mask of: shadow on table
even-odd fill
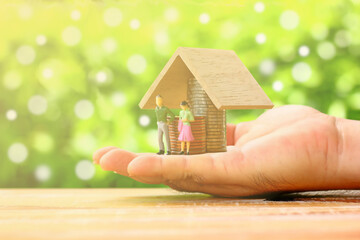
[[[332,202],[355,203],[360,203],[360,190],[338,190],[334,191],[320,191],[298,192],[274,193],[254,196],[233,198],[228,198],[199,193],[183,193],[179,192],[174,195],[162,195],[146,196],[126,197],[116,200],[118,203],[125,202],[128,204],[138,204],[150,206],[169,205],[173,206],[190,205],[208,206],[210,205],[225,206],[227,205],[232,206],[238,204],[263,204],[271,202],[287,202],[291,201],[298,202]]]

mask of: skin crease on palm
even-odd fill
[[[312,108],[298,105],[288,105],[268,110],[253,121],[227,125],[227,139],[228,145],[227,152],[202,154],[198,155],[157,155],[153,153],[134,153],[114,147],[105,147],[95,152],[93,158],[95,164],[99,164],[102,169],[115,172],[122,175],[130,177],[140,182],[152,184],[165,184],[176,190],[191,192],[201,192],[219,196],[232,197],[257,195],[278,192],[335,189],[349,189],[360,188],[359,172],[359,160],[360,152],[355,152],[357,162],[349,161],[349,155],[345,152],[351,150],[351,141],[355,136],[344,136],[345,125],[344,121],[348,121],[360,128],[359,121],[336,118],[322,113]],[[356,131],[360,134],[360,129]]]

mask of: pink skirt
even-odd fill
[[[178,138],[179,141],[193,141],[194,139],[193,134],[192,136],[191,126],[183,124],[181,130],[181,131]]]

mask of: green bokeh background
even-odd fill
[[[157,151],[156,140],[156,122],[152,111],[139,109],[137,104],[178,46],[208,48],[233,49],[260,84],[276,106],[288,104],[305,104],[328,114],[351,119],[360,119],[360,14],[360,1],[311,0],[293,1],[159,1],[14,1],[0,2],[0,175],[0,187],[153,187],[92,166],[92,153],[98,148],[111,145],[137,152]],[[233,110],[227,112],[228,122],[234,123],[252,120],[259,116],[264,110]]]

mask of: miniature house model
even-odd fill
[[[233,50],[228,50],[197,48],[179,47],[169,60],[156,79],[152,84],[144,96],[139,104],[140,108],[145,109],[153,109],[156,107],[155,98],[159,94],[163,97],[165,106],[171,109],[180,109],[180,102],[184,100],[188,101],[192,112],[195,117],[195,122],[191,123],[195,140],[191,145],[190,150],[190,154],[208,152],[221,152],[226,151],[226,109],[271,109],[273,105],[271,101],[257,82]],[[177,128],[175,123],[168,129],[173,136],[171,140],[172,150],[176,149],[176,134]],[[178,112],[173,111],[177,116]],[[197,149],[200,145],[202,149]],[[195,143],[198,139],[199,143]]]

